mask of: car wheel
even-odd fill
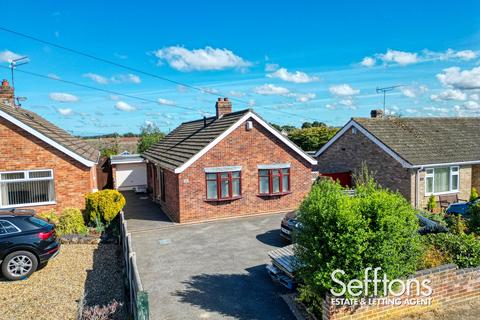
[[[1,269],[3,276],[9,280],[19,280],[27,278],[36,270],[38,265],[38,261],[35,255],[30,252],[26,251],[16,251],[6,256],[2,263]]]

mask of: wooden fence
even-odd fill
[[[136,262],[136,256],[133,250],[132,245],[131,235],[128,231],[127,226],[127,222],[124,217],[124,213],[120,212],[120,218],[121,242],[123,250],[124,264],[125,276],[124,278],[126,287],[129,294],[129,301],[128,306],[130,314],[132,314],[134,320],[149,320],[149,312],[148,293],[143,289]]]

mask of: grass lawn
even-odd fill
[[[106,304],[114,299],[120,302],[124,302],[121,262],[121,247],[114,245],[80,244],[62,245],[60,254],[45,267],[35,273],[27,280],[14,282],[10,282],[0,277],[0,308],[2,315],[6,319],[77,319],[77,312],[80,301],[84,298],[86,306]],[[125,305],[116,316],[120,319],[124,316]]]

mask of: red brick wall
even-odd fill
[[[430,296],[432,302],[431,305],[410,305],[402,303],[400,306],[387,305],[365,305],[353,307],[343,307],[334,306],[331,302],[330,297],[324,300],[323,307],[323,320],[333,320],[340,319],[344,320],[365,319],[392,319],[426,311],[432,309],[447,309],[450,307],[458,306],[471,300],[480,298],[480,267],[465,269],[458,269],[456,265],[450,264],[431,269],[423,270],[416,273],[415,277],[421,284],[424,279],[431,280],[432,295]],[[425,299],[421,296],[412,295],[408,296],[403,296],[397,297],[403,300],[404,298],[414,299]],[[392,296],[387,298],[397,298]]]
[[[312,182],[312,166],[304,159],[284,144],[259,124],[253,121],[253,129],[247,132],[244,123],[178,176],[180,208],[179,222],[204,220],[235,216],[292,210],[296,209],[310,190]],[[206,185],[204,167],[242,166],[242,199],[225,202],[206,202]],[[258,197],[258,164],[271,164],[273,163],[291,163],[291,194],[274,197]]]
[[[0,165],[0,171],[26,170],[35,169],[53,169],[54,173],[56,205],[29,207],[39,212],[51,209],[59,211],[66,207],[84,207],[84,195],[92,190],[97,188],[95,167],[89,168],[47,144],[25,131],[1,118],[0,119]]]

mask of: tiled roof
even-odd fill
[[[97,163],[100,152],[80,138],[75,137],[35,113],[19,107],[14,107],[0,103],[0,110],[50,139],[84,159]]]
[[[205,119],[206,125],[204,127],[204,119],[183,123],[167,135],[166,137],[143,153],[142,156],[165,168],[170,169],[178,168],[199,152],[249,112],[251,110],[248,109],[223,115],[221,118],[211,117]]]
[[[473,161],[480,161],[480,146],[479,141],[480,117],[464,118],[459,118],[451,117],[449,118],[353,118],[354,121],[360,125],[398,155],[412,165],[451,163]]]

